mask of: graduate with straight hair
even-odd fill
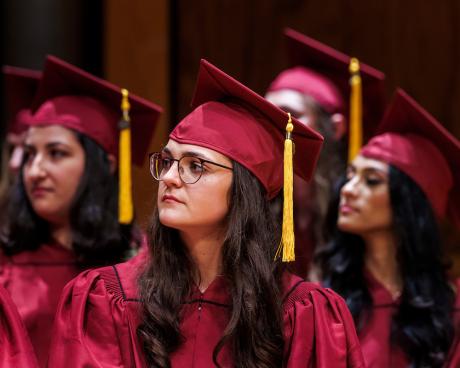
[[[128,203],[131,217],[121,219],[122,209],[118,193],[125,193],[122,199],[130,198],[130,192],[126,196],[124,181],[130,178],[130,148],[119,144],[119,138],[131,130],[133,137],[133,162],[141,164],[145,155],[161,108],[134,95],[128,96],[131,104],[132,130],[126,122],[120,125],[122,93],[120,88],[85,72],[57,58],[49,56],[46,60],[41,80],[30,110],[24,112],[22,118],[28,128],[24,143],[24,157],[17,181],[10,196],[8,216],[3,226],[0,242],[0,284],[7,289],[16,305],[27,329],[41,365],[45,365],[56,307],[63,287],[82,271],[91,267],[112,264],[128,259],[138,248],[140,241],[139,232],[133,224],[132,203]],[[118,173],[124,180],[118,181]]]
[[[150,253],[144,258],[139,257],[126,263],[83,273],[69,284],[64,291],[56,319],[50,358],[50,366],[200,367],[365,367],[353,323],[343,300],[331,291],[307,282],[285,271],[282,260],[293,260],[292,185],[293,170],[307,181],[312,175],[322,142],[321,136],[267,101],[203,59],[192,105],[194,110],[176,126],[163,150],[150,156],[151,173],[159,183],[157,203],[150,232]],[[284,186],[286,204],[281,243],[277,224],[270,212],[269,202]],[[292,164],[293,143],[296,152]]]
[[[460,367],[460,281],[448,278],[438,226],[437,219],[448,218],[456,227],[460,226],[460,142],[448,132],[427,112],[403,91],[398,90],[375,136],[371,139],[349,165],[339,196],[331,205],[329,221],[333,238],[318,256],[324,286],[330,287],[344,297],[354,317],[367,367],[371,368],[440,367]]]

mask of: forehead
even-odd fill
[[[273,91],[266,94],[265,98],[272,103],[278,106],[292,106],[298,109],[304,108],[305,102],[305,95],[295,90],[289,89],[283,89],[281,90]]]
[[[179,143],[171,139],[170,139],[164,149],[170,151],[173,156],[177,158],[185,154],[192,153],[197,154],[201,156],[205,159],[214,160],[221,160],[218,162],[225,162],[229,163],[231,160],[226,156],[221,153],[211,149],[204,147],[196,145],[186,144]]]
[[[351,166],[352,166],[358,170],[375,170],[387,173],[389,172],[389,164],[385,162],[378,160],[370,158],[367,158],[361,155],[359,155],[352,161]]]
[[[26,134],[25,141],[26,144],[40,144],[38,143],[46,144],[52,142],[60,142],[70,144],[79,144],[77,137],[75,132],[67,128],[57,125],[50,125],[48,126],[37,126],[29,128]]]

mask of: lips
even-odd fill
[[[183,204],[184,203],[175,197],[171,195],[165,194],[162,198],[162,202],[171,203],[176,202],[174,203],[179,203]]]
[[[52,191],[50,188],[40,187],[33,187],[31,192],[34,197],[40,197],[46,194],[51,192]]]
[[[358,212],[358,210],[357,209],[353,207],[348,204],[341,204],[339,208],[340,214],[345,215],[356,212]]]

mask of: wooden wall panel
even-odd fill
[[[138,0],[122,0],[112,1],[105,1],[105,75],[108,80],[125,88],[164,107],[166,111],[161,118],[156,134],[150,145],[152,151],[157,150],[165,140],[168,128],[169,82],[169,2],[165,0],[146,1]],[[143,168],[135,167],[133,174],[134,200],[136,208],[137,218],[141,225],[145,224],[152,210],[155,196],[155,184],[148,171],[148,160],[145,160]]]

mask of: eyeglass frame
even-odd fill
[[[180,161],[185,158],[193,158],[199,160],[201,165],[205,163],[211,164],[219,167],[227,169],[233,171],[233,168],[208,160],[202,158],[197,156],[191,155],[185,155],[178,159],[176,159],[171,157],[167,158],[173,161],[173,163],[177,161],[177,169],[179,177],[184,184],[195,184],[202,178],[203,170],[200,175],[195,182],[189,183],[185,182],[182,178],[180,171]],[[152,171],[152,158],[158,155],[158,156],[162,155],[162,151],[149,153],[149,170],[151,175],[155,180],[159,181],[163,181],[163,179],[157,179]],[[173,165],[168,169],[168,173],[169,171]]]

